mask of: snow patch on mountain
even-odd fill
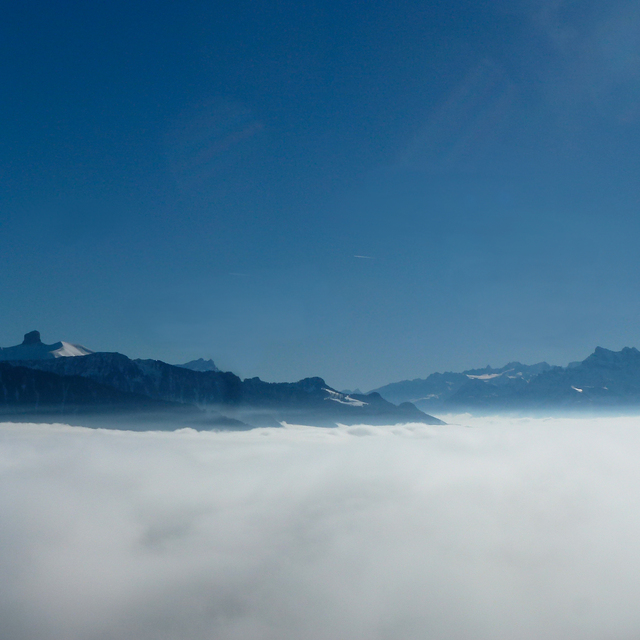
[[[332,400],[341,404],[360,407],[367,405],[368,403],[358,400],[347,395],[342,394],[327,388],[322,389],[330,395],[324,399]]]
[[[498,373],[494,374],[488,374],[476,375],[466,374],[469,379],[489,380],[492,379],[500,377],[504,374],[501,373]]]
[[[94,352],[80,345],[62,341],[49,345],[42,343],[39,331],[33,331],[25,334],[22,344],[10,347],[0,348],[0,361],[24,361],[50,359],[64,357],[71,357],[84,356]]]

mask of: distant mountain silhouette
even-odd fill
[[[472,369],[458,373],[452,372],[434,373],[424,379],[407,380],[386,385],[375,390],[384,398],[395,403],[408,401],[417,403],[421,406],[428,406],[433,409],[442,410],[446,408],[447,403],[460,389],[474,380],[479,381],[480,387],[484,389],[484,383],[500,387],[527,382],[537,375],[552,368],[548,363],[544,362],[533,365],[524,365],[518,362],[511,362],[503,367],[495,369],[489,366],[479,369]]]
[[[79,345],[63,342],[47,345],[41,342],[39,331],[26,333],[22,344],[0,350],[0,414],[5,415],[96,415],[135,413],[139,416],[163,415],[184,425],[187,418],[199,428],[247,428],[251,426],[278,425],[283,422],[327,426],[339,424],[389,424],[415,422],[443,424],[430,413],[461,411],[487,412],[506,411],[552,411],[594,409],[613,410],[640,409],[640,351],[629,347],[616,352],[599,347],[585,360],[560,368],[543,362],[532,365],[512,362],[500,368],[487,367],[459,372],[434,373],[424,379],[407,380],[387,385],[367,394],[331,389],[322,378],[313,377],[290,383],[269,383],[256,378],[242,380],[233,373],[219,371],[212,360],[199,359],[180,365],[171,365],[158,360],[131,359],[119,353],[93,352]]]
[[[397,401],[408,396],[421,408],[428,411],[514,411],[581,410],[586,409],[611,410],[640,409],[640,351],[634,348],[625,348],[617,352],[597,347],[593,353],[581,362],[572,362],[566,367],[552,367],[545,363],[529,366],[512,363],[501,369],[470,370],[462,373],[433,374],[426,379],[391,384],[378,389],[382,396]],[[415,396],[424,393],[422,397]]]
[[[214,360],[204,360],[203,358],[199,358],[199,359],[188,362],[184,364],[176,365],[177,366],[195,371],[201,371],[199,372],[209,371],[213,371],[217,372],[221,370],[215,365]]]
[[[279,425],[282,421],[320,426],[334,426],[339,423],[389,424],[415,422],[442,424],[440,420],[424,413],[408,402],[397,406],[375,393],[366,395],[341,393],[331,388],[320,378],[309,378],[293,383],[268,383],[256,378],[242,380],[232,373],[215,370],[200,371],[155,360],[133,360],[121,354],[99,352],[77,357],[44,357],[39,359],[14,361],[16,368],[34,370],[56,374],[76,393],[75,405],[84,404],[87,411],[92,405],[91,397],[77,380],[90,381],[99,385],[105,395],[107,389],[126,395],[128,403],[134,397],[140,399],[141,406],[148,402],[161,402],[201,409],[210,417],[217,416],[219,425],[227,419],[232,425]],[[25,408],[24,399],[10,400],[13,396],[5,394],[8,405],[15,404]],[[33,379],[34,389],[45,380]],[[117,393],[112,401],[114,405],[120,403]],[[31,400],[34,404],[37,393]]]

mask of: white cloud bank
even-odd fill
[[[0,425],[0,637],[15,640],[219,640],[536,639],[636,639],[640,630],[640,418],[585,420],[494,420],[463,417],[456,420],[477,428],[412,426],[400,428],[352,427],[332,430],[303,428],[267,429],[238,433],[141,433],[96,431],[59,426]]]

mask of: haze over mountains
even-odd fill
[[[518,362],[512,362],[498,369],[488,367],[460,372],[433,373],[425,379],[408,380],[387,385],[375,390],[383,397],[392,402],[412,402],[425,411],[444,412],[466,411],[481,412],[522,411],[578,411],[587,409],[610,410],[640,409],[640,351],[627,347],[616,353],[598,346],[591,355],[581,362],[572,362],[566,367],[552,366],[544,362],[533,365],[524,365]]]
[[[490,366],[458,372],[433,373],[425,379],[406,380],[389,384],[374,390],[392,402],[402,402],[411,397],[413,402],[430,403],[437,406],[447,402],[464,386],[474,380],[479,380],[488,385],[502,386],[518,379],[528,381],[534,376],[553,367],[544,361],[535,365],[524,365],[518,362],[512,362],[502,367],[494,369]]]
[[[212,360],[199,359],[180,365],[173,365],[157,360],[132,359],[115,352],[96,353],[83,346],[66,342],[43,343],[37,330],[26,334],[21,344],[0,349],[0,411],[17,419],[70,416],[86,424],[93,418],[116,418],[123,413],[133,413],[144,429],[155,421],[165,428],[175,428],[177,422],[200,428],[245,428],[286,423],[332,426],[339,424],[392,424],[412,422],[441,423],[432,413],[558,412],[592,410],[617,412],[640,410],[640,351],[628,347],[616,352],[599,347],[584,361],[571,363],[566,367],[552,366],[545,362],[529,365],[513,362],[499,368],[486,367],[458,372],[433,373],[426,378],[391,383],[366,394],[331,389],[322,378],[312,377],[291,383],[267,383],[258,378],[242,379],[230,372],[221,372]]]
[[[86,422],[93,417],[102,419],[133,411],[145,429],[154,421],[174,429],[176,425],[203,428],[248,428],[265,425],[276,426],[283,422],[323,426],[341,424],[392,424],[414,422],[441,424],[440,420],[424,413],[408,402],[396,407],[376,393],[365,395],[339,393],[327,385],[323,379],[317,377],[307,378],[294,383],[268,383],[256,378],[242,380],[233,373],[219,371],[212,361],[196,361],[178,366],[155,360],[133,360],[119,353],[94,353],[81,346],[68,347],[42,344],[39,332],[30,332],[21,345],[4,349],[5,360],[0,367],[0,408],[4,414],[27,419],[37,416],[71,416]]]

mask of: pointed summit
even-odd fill
[[[212,359],[204,360],[203,358],[199,358],[199,359],[188,362],[184,364],[176,365],[177,366],[195,371],[204,372],[212,371],[216,372],[220,371]]]
[[[29,332],[24,335],[23,345],[41,344],[41,339],[40,332],[36,330]]]
[[[635,347],[625,347],[621,350],[616,352],[602,347],[596,347],[595,351],[580,364],[587,366],[619,366],[631,364],[637,364],[640,360],[640,353]]]

